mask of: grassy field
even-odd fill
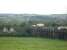
[[[41,38],[37,38],[27,37],[23,38],[25,37],[0,37],[0,50],[67,50],[67,41],[59,40],[54,40]]]

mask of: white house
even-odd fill
[[[5,26],[3,29],[3,32],[8,32],[8,30]]]
[[[9,32],[15,32],[15,29],[11,27],[9,30]]]
[[[41,23],[37,24],[31,26],[33,27],[44,27],[45,25]]]
[[[57,28],[58,30],[63,29],[67,29],[67,26],[60,26]]]
[[[38,24],[36,24],[37,26],[42,27],[45,25],[41,23]]]
[[[32,25],[32,27],[36,27],[36,25]]]

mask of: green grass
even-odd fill
[[[37,38],[27,37],[0,37],[0,50],[67,50],[67,41],[59,40],[54,40],[41,38]]]

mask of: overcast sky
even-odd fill
[[[34,14],[65,14],[66,13],[67,15],[67,0],[0,0],[0,13],[20,13],[25,14],[23,13]]]

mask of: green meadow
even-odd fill
[[[60,40],[54,39],[56,40],[52,39],[41,38],[29,37],[0,37],[0,50],[67,50],[67,41],[61,40]]]

